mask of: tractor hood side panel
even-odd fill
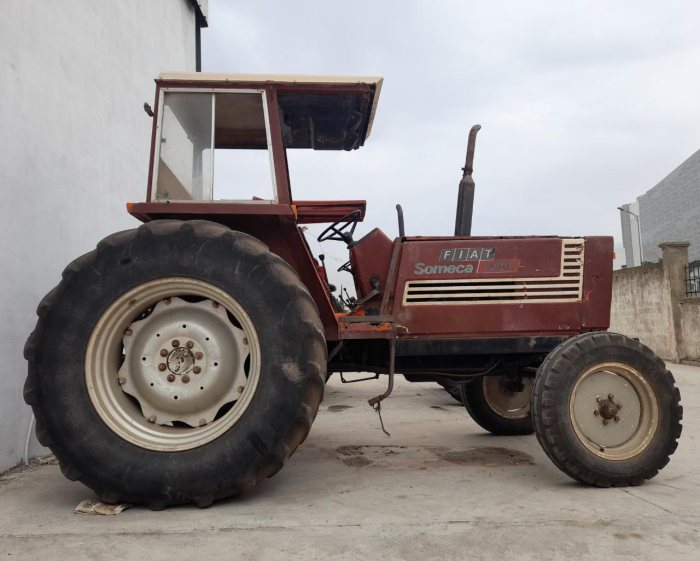
[[[405,238],[394,293],[393,313],[398,324],[407,328],[406,338],[446,338],[571,335],[584,331],[606,329],[609,323],[612,277],[612,237],[583,238],[535,237],[506,238]]]

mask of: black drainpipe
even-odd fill
[[[196,52],[196,72],[201,72],[201,27],[199,22],[199,18],[197,16],[195,23],[195,30]]]
[[[209,26],[208,25],[207,21],[202,12],[197,0],[189,0],[195,12],[195,26],[196,70],[197,72],[201,72],[201,28]]]

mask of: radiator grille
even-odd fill
[[[411,280],[406,283],[403,301],[403,306],[420,305],[456,305],[502,303],[547,303],[580,301],[582,297],[584,246],[584,239],[563,239],[562,244],[560,275],[556,277],[514,278],[478,278],[435,280]]]

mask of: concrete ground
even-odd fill
[[[73,514],[76,503],[92,496],[88,489],[64,479],[56,465],[36,467],[0,478],[0,559],[145,560],[203,559],[372,560],[494,559],[578,560],[614,558],[620,560],[651,560],[700,559],[700,368],[671,364],[681,389],[685,410],[684,431],[677,452],[661,474],[642,487],[623,489],[588,489],[566,478],[545,456],[534,437],[494,437],[484,433],[444,391],[434,384],[410,384],[400,379],[394,395],[384,404],[383,417],[391,439],[381,432],[377,415],[366,405],[366,399],[384,389],[385,380],[343,386],[334,375],[309,439],[279,474],[242,499],[219,502],[207,510],[181,506],[156,513],[137,507],[112,517]]]

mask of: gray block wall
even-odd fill
[[[690,261],[700,259],[700,150],[698,150],[655,186],[639,198],[644,261],[657,261],[661,256],[660,243],[671,241],[690,241],[689,256]]]

